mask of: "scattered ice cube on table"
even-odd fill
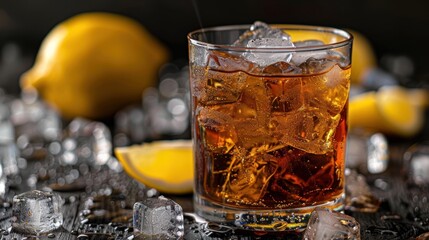
[[[345,204],[346,209],[353,211],[368,212],[376,212],[380,205],[380,200],[372,194],[364,176],[360,174],[353,170],[346,169],[345,176],[346,174],[346,197]]]
[[[12,123],[9,118],[10,114],[8,106],[5,104],[0,102],[0,142],[10,142],[15,140],[15,131]]]
[[[61,211],[63,201],[61,197],[55,193],[36,190],[27,192],[14,196],[13,201],[13,212],[12,229],[17,232],[29,234],[35,234],[37,235],[55,230],[62,226],[63,220],[63,215]]]
[[[11,120],[16,129],[16,137],[25,136],[29,139],[30,143],[49,142],[60,139],[62,131],[62,123],[58,113],[53,109],[35,98],[27,97],[23,96],[23,98],[12,101],[10,106],[11,110]]]
[[[368,172],[373,173],[381,173],[385,171],[387,169],[389,161],[389,153],[388,144],[387,140],[383,134],[379,133],[374,133],[376,134],[371,135],[367,143],[368,151],[368,157],[367,166]]]
[[[404,156],[405,163],[408,169],[408,177],[409,181],[413,183],[418,185],[425,184],[429,183],[429,145],[428,141],[423,143],[419,143],[412,146],[407,150]]]
[[[162,196],[155,198],[147,198],[146,200],[134,203],[133,222],[134,233],[141,234],[149,239],[153,238],[154,239],[181,239],[184,235],[184,220],[182,207],[173,201]]]
[[[95,165],[105,165],[112,157],[112,140],[111,133],[108,127],[101,122],[93,121],[81,118],[75,118],[68,126],[66,129],[66,134],[67,136],[63,141],[64,152],[62,157],[69,160],[62,161],[73,165],[77,163],[88,162]]]
[[[339,239],[356,240],[360,240],[360,226],[358,222],[352,217],[338,212],[333,212],[329,210],[321,208],[316,208],[312,213],[303,237],[304,240],[326,240]]]
[[[18,174],[19,169],[18,168],[18,159],[19,155],[17,146],[16,146],[15,142],[10,142],[8,143],[0,143],[0,161],[1,167],[5,176],[13,176],[17,174]]]
[[[368,134],[366,133],[353,133],[353,132],[348,135],[346,159],[346,166],[352,168],[361,170],[363,172],[368,172],[372,174],[382,173],[388,168],[389,162],[389,148],[387,140],[385,136],[381,133]]]

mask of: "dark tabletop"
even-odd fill
[[[132,239],[132,207],[134,203],[152,195],[157,196],[158,192],[148,189],[132,179],[124,172],[112,170],[107,167],[95,168],[84,164],[79,167],[60,166],[40,148],[34,158],[27,161],[27,166],[21,170],[21,174],[10,179],[7,193],[0,207],[0,233],[3,239],[22,239],[29,236],[23,236],[11,230],[12,205],[11,200],[14,195],[32,189],[51,189],[61,195],[65,201],[62,211],[64,215],[63,227],[48,235],[40,236],[39,239]],[[360,224],[361,239],[412,239],[424,233],[429,231],[429,197],[428,186],[410,183],[407,179],[403,160],[403,154],[410,145],[397,141],[391,145],[390,163],[387,171],[380,174],[364,174],[374,196],[380,200],[380,206],[378,211],[372,213],[346,210],[346,214],[353,216]],[[185,214],[185,239],[302,239],[299,234],[285,234],[279,236],[267,235],[263,233],[251,234],[225,229],[218,231],[210,231],[194,221],[192,216]],[[177,196],[173,195],[165,195],[181,205],[186,213],[192,213],[192,195]],[[81,177],[69,184],[58,184],[59,180],[74,168],[78,169],[81,173]],[[55,169],[56,175],[49,174],[49,169]]]

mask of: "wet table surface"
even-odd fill
[[[0,206],[0,229],[1,239],[133,239],[132,218],[132,207],[135,202],[150,196],[160,194],[153,190],[148,189],[130,178],[125,172],[114,171],[107,167],[96,169],[84,164],[77,167],[69,167],[59,166],[56,162],[45,155],[43,149],[39,149],[42,153],[35,159],[28,159],[26,167],[21,170],[21,175],[13,178],[5,197]],[[381,200],[381,205],[378,211],[373,213],[346,211],[346,213],[354,217],[360,223],[361,231],[361,239],[413,239],[422,234],[429,231],[429,187],[411,184],[406,180],[402,157],[409,144],[398,144],[392,148],[390,164],[388,170],[381,174],[365,176],[373,194]],[[49,188],[59,193],[65,201],[62,211],[64,216],[64,222],[62,228],[51,233],[37,238],[18,234],[11,230],[12,204],[11,200],[14,195],[32,189],[42,190]],[[280,236],[265,235],[261,233],[251,235],[226,228],[222,229],[217,228],[211,231],[196,223],[192,217],[185,214],[185,239],[301,239],[300,234],[291,234]],[[181,205],[185,212],[192,213],[192,195],[178,196],[167,196]],[[76,174],[76,169],[81,175],[70,184],[63,184],[70,174]]]

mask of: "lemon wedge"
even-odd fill
[[[364,93],[354,97],[350,100],[349,111],[349,125],[351,129],[356,128],[364,128],[404,137],[411,137],[418,133],[423,128],[424,118],[423,103],[416,103],[417,99],[407,89],[397,86],[386,86],[379,89],[377,92],[373,91]]]
[[[116,156],[127,173],[133,178],[149,187],[154,188],[163,193],[178,194],[182,194],[191,193],[193,189],[193,179],[194,173],[192,143],[190,140],[173,140],[171,141],[158,141],[125,147],[119,147],[114,149]]]

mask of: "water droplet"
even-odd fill
[[[77,238],[79,240],[88,240],[89,239],[88,235],[84,234],[80,234]]]
[[[389,185],[385,180],[381,179],[376,179],[374,182],[374,186],[384,191],[387,191],[388,190],[390,186]]]
[[[397,215],[383,215],[382,217],[381,215],[381,220],[400,220],[401,218],[401,216]]]

